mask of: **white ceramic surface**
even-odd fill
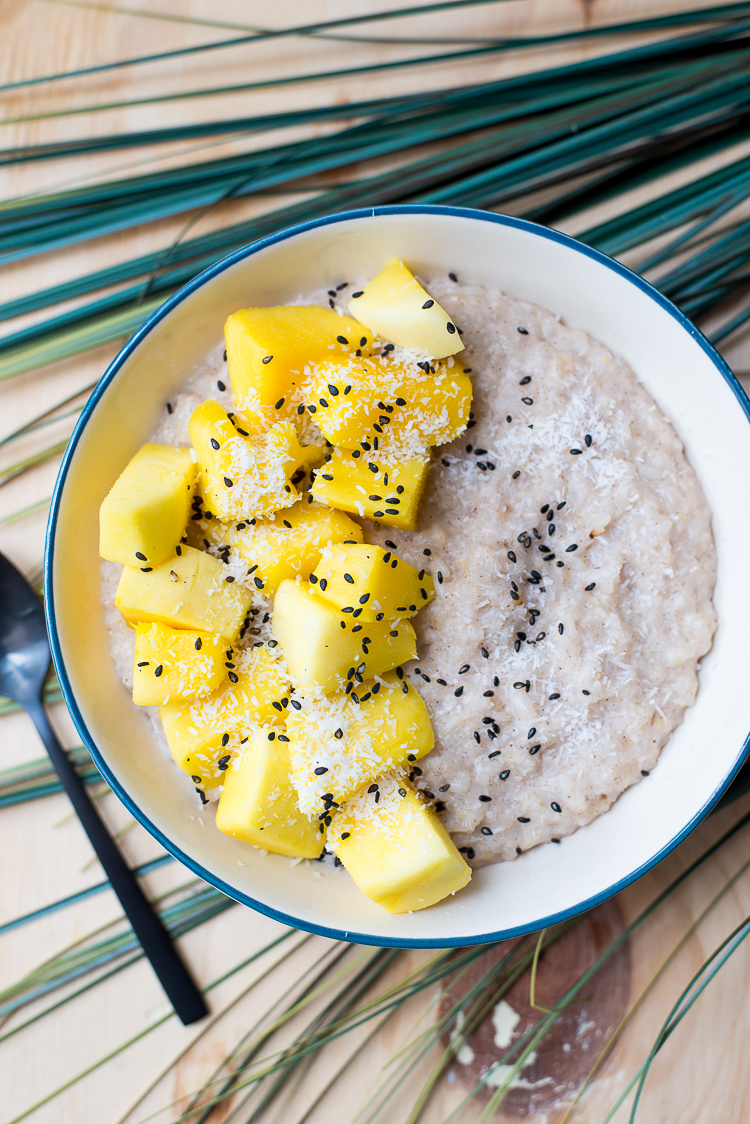
[[[531,930],[601,901],[653,865],[697,824],[740,765],[750,726],[745,653],[750,629],[747,560],[750,556],[750,521],[741,516],[736,499],[750,475],[749,405],[729,371],[699,333],[665,300],[624,268],[565,237],[517,220],[468,210],[394,207],[341,215],[276,235],[224,259],[171,298],[129,342],[107,372],[80,420],[62,466],[50,519],[46,579],[48,612],[56,666],[74,720],[109,782],[131,810],[174,854],[233,897],[305,928],[364,942],[417,946],[473,943]],[[201,816],[191,784],[154,743],[147,719],[134,707],[109,658],[100,591],[97,525],[100,501],[132,455],[152,431],[166,403],[221,339],[224,317],[239,307],[284,303],[343,280],[374,275],[391,256],[401,257],[425,277],[454,270],[462,280],[496,287],[549,308],[572,326],[583,328],[625,358],[676,427],[711,505],[719,563],[715,602],[720,623],[714,647],[703,662],[698,700],[669,742],[651,778],[627,791],[608,814],[556,845],[539,846],[516,861],[481,869],[462,893],[418,914],[391,916],[363,897],[343,871],[264,855],[218,833],[208,812]]]

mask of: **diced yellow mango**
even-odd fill
[[[381,674],[400,664],[416,657],[416,639],[413,627],[408,620],[375,622],[362,626],[324,604],[315,597],[309,585],[286,580],[278,588],[273,608],[272,627],[274,636],[281,647],[293,680],[302,689],[320,687],[327,693],[342,690],[355,673],[363,678]]]
[[[361,891],[369,898],[390,912],[399,913],[427,908],[459,890],[469,882],[472,873],[433,808],[424,803],[405,778],[390,774],[379,779],[377,792],[363,792],[333,814],[328,836],[328,847],[334,851]]]
[[[419,506],[426,484],[430,461],[427,457],[418,457],[396,462],[387,460],[374,452],[351,453],[334,450],[329,460],[315,474],[310,492],[315,499],[332,507],[377,520],[382,524],[412,531],[417,527]],[[398,505],[391,502],[393,497],[400,499]]]
[[[392,672],[384,676],[382,682],[370,680],[358,686],[348,695],[338,695],[326,700],[295,696],[300,709],[289,709],[286,716],[292,778],[303,812],[320,814],[326,803],[324,796],[340,805],[385,772],[421,758],[434,746],[434,736],[428,711],[419,693]]]
[[[267,594],[274,594],[282,580],[294,578],[299,572],[306,579],[320,559],[320,552],[326,545],[346,540],[362,542],[362,528],[345,514],[320,505],[312,504],[303,499],[292,507],[268,517],[256,520],[254,525],[246,525],[232,534],[232,548],[257,573]]]
[[[181,546],[176,553],[155,567],[142,569],[124,568],[115,595],[115,604],[128,622],[134,625],[141,621],[156,621],[177,629],[193,629],[217,634],[230,641],[236,639],[251,603],[251,593],[238,582],[228,582],[226,566],[211,555],[188,546]]]
[[[100,508],[100,554],[103,558],[130,566],[154,566],[172,554],[184,533],[190,509],[190,500],[196,472],[189,449],[146,443],[131,460],[111,489]]]
[[[430,366],[428,371],[387,358],[373,359],[351,357],[331,357],[319,365],[310,392],[310,397],[316,406],[315,421],[326,439],[336,446],[353,449],[377,447],[385,454],[390,450],[406,450],[412,455],[425,452],[428,447],[451,442],[465,429],[469,421],[472,401],[472,386],[469,378],[460,367]]]
[[[261,408],[281,410],[303,381],[306,367],[319,362],[332,353],[369,348],[372,343],[372,335],[354,320],[340,315],[334,310],[317,306],[279,306],[266,308],[251,308],[234,312],[225,323],[225,338],[230,377],[234,397],[239,407],[251,410]]]
[[[223,777],[224,788],[217,806],[216,825],[223,833],[265,850],[290,857],[318,858],[323,847],[325,825],[311,820],[300,811],[290,775],[288,746],[278,738],[278,731],[262,729],[255,732],[233,761]]]
[[[367,326],[374,334],[401,347],[437,358],[445,357],[461,351],[463,347],[458,330],[446,312],[416,280],[408,268],[399,259],[392,259],[374,279],[358,294],[354,294],[348,305],[349,312],[362,324]]]
[[[233,675],[209,696],[189,702],[176,700],[160,707],[160,717],[170,750],[177,765],[199,784],[214,785],[223,781],[229,760],[244,738],[249,737],[259,725],[281,721],[284,713],[283,699],[288,697],[289,682],[278,662],[266,648],[247,649],[238,657]]]
[[[157,622],[139,622],[136,626],[133,689],[133,702],[138,705],[161,705],[174,698],[188,699],[209,694],[227,677],[226,663],[231,661],[232,650],[224,639],[206,632],[175,629]]]
[[[434,583],[424,570],[418,571],[390,551],[368,544],[342,543],[325,548],[314,572],[308,576],[314,595],[342,613],[350,614],[361,622],[408,617],[412,616],[434,597]]]
[[[290,480],[305,458],[292,422],[279,422],[269,429],[246,437],[238,433],[225,411],[216,401],[208,399],[195,409],[190,419],[189,433],[201,467],[201,490],[212,512],[225,522],[250,518],[291,506],[300,495]]]

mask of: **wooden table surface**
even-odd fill
[[[2,119],[107,102],[125,102],[120,108],[0,126],[0,148],[27,143],[303,105],[320,104],[487,77],[583,57],[602,48],[574,45],[524,54],[275,90],[140,106],[126,104],[146,91],[168,92],[402,56],[415,48],[289,38],[246,49],[236,49],[18,91],[2,97]],[[278,0],[271,8],[254,0],[142,0],[110,12],[95,4],[67,4],[48,0],[0,0],[0,83],[221,38],[232,32],[132,14],[136,10],[253,25],[278,26],[396,7],[396,0],[352,0],[345,6],[330,0]],[[232,1046],[250,1018],[320,954],[327,942],[316,937],[303,941],[283,969],[238,1003],[158,1082],[159,1076],[203,1028],[182,1028],[174,1019],[34,1114],[37,1124],[133,1124],[197,1085]],[[649,1124],[740,1124],[750,1118],[750,1075],[743,1065],[750,1028],[750,947],[742,947],[660,1054],[647,1087],[643,1118]],[[0,1121],[8,1123],[37,1100],[106,1054],[167,1008],[150,968],[141,961],[0,1046]],[[61,794],[0,811],[0,924],[102,879],[85,837]],[[602,1120],[614,1094],[636,1069],[678,992],[709,951],[750,911],[750,876],[741,877],[689,939],[638,1014],[575,1119],[587,1124]],[[430,36],[542,33],[655,12],[650,0],[515,0],[427,17]],[[271,143],[274,133],[260,138],[240,138],[44,162],[0,170],[2,199],[113,174],[178,165],[196,151],[210,158]],[[186,221],[182,216],[6,268],[0,275],[2,301],[170,243]],[[633,996],[690,920],[697,917],[719,885],[744,863],[750,838],[746,830],[688,881],[632,942]],[[116,900],[109,891],[0,937],[0,987],[6,986],[70,942],[119,915]],[[18,378],[0,387],[0,438],[51,403],[97,379],[118,348],[114,344]],[[237,905],[180,941],[196,977],[204,983],[282,930],[276,923]],[[386,1060],[420,1014],[413,1005],[372,1042],[329,1096],[307,1118],[310,1124],[347,1124]],[[627,920],[715,837],[750,807],[748,798],[711,818],[661,866],[618,898]],[[0,546],[29,574],[41,563],[45,519],[41,514],[0,530]],[[157,844],[110,794],[99,804],[112,830],[126,829],[121,845],[133,866],[160,854]],[[5,765],[39,758],[41,747],[27,717],[19,713],[0,720],[0,748]],[[50,494],[58,461],[42,466],[1,490],[0,516]],[[294,1124],[355,1043],[345,1039],[327,1055],[323,1071],[295,1091],[282,1119]],[[426,1124],[441,1122],[458,1103],[463,1089],[457,1065],[423,1116]],[[261,972],[262,960],[211,994],[212,1011],[218,1012]],[[425,34],[425,18],[366,27],[361,34]],[[188,874],[173,863],[144,880],[151,893],[183,882]],[[234,202],[200,220],[198,233],[231,215],[248,215],[264,203]],[[739,339],[724,352],[736,368],[750,368],[750,346]],[[80,742],[62,706],[55,706],[52,720],[69,745]],[[155,1079],[158,1085],[131,1115],[127,1110]],[[659,2],[658,11],[677,11],[687,4]],[[433,990],[422,999],[424,1009],[436,999]],[[459,1120],[475,1120],[476,1109]]]

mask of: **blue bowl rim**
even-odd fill
[[[561,244],[615,272],[641,290],[682,326],[704,351],[733,392],[745,416],[750,424],[750,402],[735,375],[703,333],[670,301],[645,280],[614,259],[561,232],[519,218],[470,208],[429,205],[390,205],[340,212],[298,224],[261,238],[225,256],[189,281],[154,311],[117,354],[86,403],[68,443],[57,477],[48,518],[44,566],[45,611],[54,665],[68,711],[99,772],[136,820],[172,855],[199,876],[232,899],[284,924],[332,939],[367,945],[404,948],[440,948],[479,945],[524,935],[580,915],[612,897],[650,871],[688,837],[729,787],[750,751],[750,732],[743,744],[731,771],[686,825],[648,861],[602,891],[563,910],[523,926],[466,937],[430,939],[387,938],[312,924],[274,909],[225,883],[177,847],[151,822],[119,782],[99,752],[78,707],[65,669],[56,622],[53,586],[54,548],[60,505],[67,474],[81,436],[101,397],[122,366],[153,328],[188,296],[231,266],[269,246],[284,241],[306,231],[351,220],[398,214],[430,214],[472,219],[511,227]]]

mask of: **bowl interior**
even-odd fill
[[[48,596],[57,667],[74,718],[84,739],[98,751],[106,777],[129,807],[170,850],[232,896],[305,927],[358,940],[388,944],[443,945],[476,941],[533,929],[602,899],[656,861],[693,827],[739,765],[750,723],[746,704],[745,646],[750,624],[745,568],[750,552],[750,522],[737,518],[735,495],[739,481],[750,478],[747,401],[700,335],[626,271],[563,237],[515,220],[450,209],[395,208],[340,217],[273,238],[209,271],[174,298],[120,354],[85,411],[64,462],[51,518],[48,563]],[[698,699],[670,740],[649,780],[625,792],[608,814],[556,845],[539,846],[516,861],[481,869],[461,895],[414,915],[391,916],[362,896],[344,872],[261,853],[220,835],[209,812],[201,816],[192,787],[154,741],[147,718],[134,707],[111,662],[100,594],[97,509],[130,457],[152,432],[165,404],[221,340],[224,318],[239,307],[285,303],[344,280],[374,275],[391,256],[403,257],[424,278],[455,271],[461,280],[488,285],[545,306],[573,326],[582,328],[624,357],[676,427],[710,503],[719,562],[715,601],[719,622],[715,645],[703,662]]]

